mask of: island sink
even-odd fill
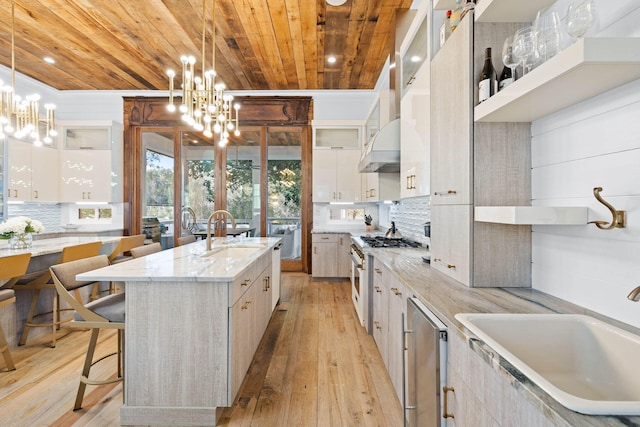
[[[460,313],[455,316],[465,327],[562,405],[576,412],[597,415],[640,415],[640,386],[638,364],[640,357],[640,336],[585,315],[561,314],[482,314]]]

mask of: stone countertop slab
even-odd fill
[[[166,250],[78,275],[78,279],[87,280],[110,281],[151,281],[166,282],[185,281],[208,282],[230,282],[236,279],[259,258],[266,252],[272,249],[282,238],[214,238],[212,249],[245,245],[246,246],[259,244],[264,246],[249,255],[235,258],[219,257],[214,255],[206,257],[206,240],[200,240],[193,243]]]
[[[372,248],[365,251],[375,257],[374,263],[380,262],[392,270],[405,286],[429,308],[449,329],[449,333],[455,333],[475,352],[517,388],[522,389],[526,398],[543,412],[555,425],[580,426],[640,426],[640,416],[593,416],[580,414],[568,409],[556,401],[493,350],[465,328],[454,316],[458,313],[572,313],[588,315],[625,330],[640,335],[640,329],[596,313],[574,304],[533,289],[521,288],[469,288],[432,268],[430,264],[423,262],[421,258],[425,251],[418,249],[378,249]]]

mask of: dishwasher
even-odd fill
[[[447,419],[443,417],[443,400],[442,391],[447,379],[447,327],[422,303],[415,297],[407,298],[407,312],[404,333],[406,357],[403,361],[403,396],[404,426],[437,427],[446,427]]]

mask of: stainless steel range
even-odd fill
[[[350,250],[350,255],[352,262],[351,282],[352,286],[352,298],[356,312],[363,327],[371,334],[372,326],[370,321],[372,306],[369,300],[371,279],[370,276],[370,268],[373,256],[366,254],[366,248],[419,248],[423,246],[419,243],[405,238],[390,238],[383,236],[376,236],[366,235],[358,237],[352,237],[352,244]]]

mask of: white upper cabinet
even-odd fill
[[[313,151],[313,202],[357,202],[361,201],[361,179],[358,169],[358,164],[360,156],[359,150],[346,150],[342,149],[318,150]]]
[[[84,123],[67,123],[63,126],[62,137],[62,149],[60,165],[60,196],[62,202],[116,202],[121,200],[122,196],[121,174],[122,156],[122,125],[114,122]]]
[[[314,123],[314,127],[313,174],[313,202],[361,202],[361,179],[358,169],[358,164],[360,157],[362,124],[344,123],[338,124],[326,123],[318,124]]]
[[[401,151],[400,184],[401,198],[430,195],[430,127],[431,123],[430,104],[430,64],[426,63],[419,70],[410,88],[402,99],[401,104]]]
[[[9,157],[7,196],[7,201],[55,202],[59,200],[58,178],[59,174],[58,163],[58,151],[55,147],[41,146],[35,146],[31,143],[10,138],[8,139]]]

